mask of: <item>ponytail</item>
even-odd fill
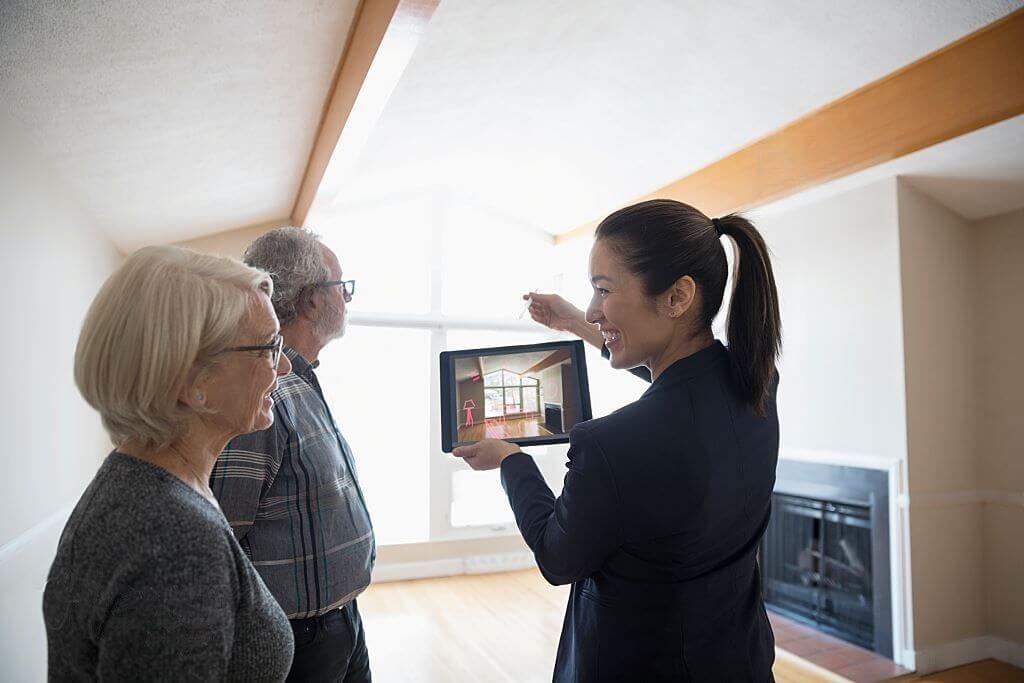
[[[713,220],[717,232],[732,239],[736,243],[737,253],[734,287],[727,322],[727,333],[733,366],[741,394],[759,415],[764,415],[775,371],[775,362],[781,347],[781,324],[777,290],[767,246],[759,232],[747,219],[735,214]]]
[[[742,397],[760,416],[765,416],[775,370],[775,362],[781,346],[781,326],[777,291],[766,244],[754,226],[745,218],[734,214],[712,220],[695,208],[674,200],[657,199],[643,202],[616,211],[601,222],[594,233],[597,240],[607,239],[623,259],[629,270],[640,278],[648,295],[655,296],[665,291],[682,276],[690,275],[698,285],[701,297],[700,332],[708,331],[722,304],[728,272],[721,236],[728,235],[735,243],[738,253],[727,331],[734,374]]]

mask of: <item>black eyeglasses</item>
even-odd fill
[[[347,301],[351,300],[355,293],[356,281],[354,280],[336,281],[326,281],[315,283],[315,286],[341,286],[344,298]]]
[[[278,365],[283,346],[283,338],[279,333],[271,344],[230,347],[225,349],[221,352],[261,351],[271,351],[272,364],[275,369]]]

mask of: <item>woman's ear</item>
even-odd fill
[[[676,280],[666,293],[665,302],[669,316],[673,318],[681,318],[692,306],[696,296],[696,284],[692,277],[685,275]]]
[[[206,387],[208,383],[209,373],[204,371],[193,365],[188,374],[179,393],[178,398],[179,402],[186,405],[195,410],[205,408],[208,399]]]

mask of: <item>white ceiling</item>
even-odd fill
[[[318,204],[360,202],[407,192],[442,188],[553,233],[563,232],[710,163],[781,126],[1024,5],[1024,0],[859,0],[853,3],[798,0],[741,0],[711,3],[697,0],[443,0],[338,197],[318,198]],[[173,241],[282,218],[290,212],[355,6],[356,0],[282,0],[247,3],[213,0],[68,3],[61,0],[0,0],[0,101],[19,120],[103,230],[124,250],[145,243]]]
[[[956,40],[1021,6],[1021,0],[866,0],[839,2],[796,0],[714,2],[671,0],[443,0],[351,175],[336,197],[317,200],[320,207],[385,198],[419,188],[449,189],[556,234],[567,231],[704,166],[851,91]],[[315,215],[329,220],[329,209]]]
[[[146,243],[178,240],[285,217],[290,214],[357,2],[344,0],[238,2],[233,0],[137,0],[130,2],[68,2],[64,0],[0,0],[0,99],[104,231],[125,251]]]

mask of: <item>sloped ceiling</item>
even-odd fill
[[[710,163],[841,96],[1024,6],[1024,0],[861,0],[857,2],[652,0],[443,0],[345,183],[321,205],[371,201],[407,192],[443,189],[552,233],[561,233]],[[60,173],[85,209],[123,250],[147,243],[175,241],[288,217],[354,13],[356,0],[239,3],[223,0],[171,2],[70,3],[59,0],[5,0],[0,3],[0,100]]]
[[[0,99],[101,227],[125,251],[145,243],[174,241],[285,217],[290,213],[358,0],[244,2],[209,0],[114,2],[67,2],[63,0],[1,0],[0,13]]]

